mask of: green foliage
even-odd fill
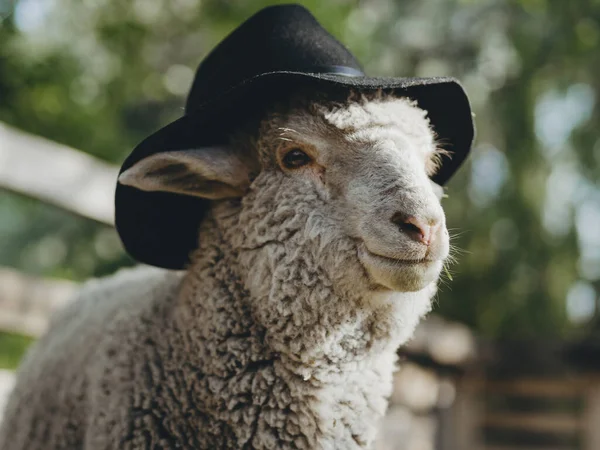
[[[15,369],[18,365],[26,350],[33,341],[31,338],[15,334],[3,332],[0,331],[0,369]]]
[[[438,297],[437,307],[446,317],[461,320],[488,336],[545,334],[561,337],[575,328],[566,316],[566,297],[576,281],[600,291],[600,241],[593,236],[594,218],[600,217],[600,153],[598,97],[600,93],[600,2],[593,0],[437,0],[309,1],[303,2],[331,32],[354,51],[370,74],[414,76],[451,75],[462,80],[473,102],[479,134],[472,158],[448,185],[449,198],[444,200],[449,226],[455,232],[456,260]],[[78,148],[105,160],[119,163],[139,140],[181,114],[185,95],[196,65],[217,42],[253,12],[274,1],[235,2],[219,0],[137,0],[131,1],[19,0],[12,15],[9,0],[0,0],[0,115],[0,121]],[[116,243],[115,232],[28,199],[8,194],[0,196],[0,262],[29,272],[80,279],[107,273],[123,264],[132,264]]]

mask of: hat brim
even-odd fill
[[[461,85],[454,78],[408,78],[352,77],[342,75],[295,72],[270,72],[251,78],[206,102],[202,106],[171,123],[142,141],[125,160],[120,172],[126,170],[137,162],[155,153],[223,144],[228,131],[245,117],[259,112],[266,105],[304,88],[330,93],[352,90],[365,91],[383,90],[415,100],[420,108],[426,110],[439,143],[450,154],[442,156],[442,164],[431,180],[443,186],[461,165],[469,153],[475,133],[469,101]],[[189,255],[198,245],[199,226],[209,205],[208,201],[194,197],[162,192],[146,192],[118,183],[115,196],[115,225],[127,252],[140,262],[169,269],[184,269],[189,263]]]

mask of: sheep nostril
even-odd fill
[[[392,222],[405,234],[414,240],[425,244],[426,245],[430,245],[434,237],[435,233],[440,226],[439,222],[433,222],[432,224],[428,221],[417,218],[413,216],[407,216],[397,212],[392,218]]]
[[[404,232],[408,234],[412,234],[415,235],[417,234],[422,235],[423,231],[417,226],[411,223],[401,223],[400,225],[399,223],[399,228]]]

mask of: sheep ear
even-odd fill
[[[250,184],[251,175],[258,165],[252,156],[244,154],[229,147],[206,147],[199,149],[164,152],[155,154],[141,160],[119,175],[118,181],[122,184],[146,191],[158,191],[169,192],[211,199],[233,198],[243,196]]]
[[[436,183],[430,180],[430,183],[433,189],[434,193],[438,199],[439,201],[443,198],[447,197],[444,190],[443,186],[439,185]]]

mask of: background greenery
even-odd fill
[[[597,101],[600,90],[600,0],[327,0],[302,1],[319,20],[360,58],[369,74],[407,76],[451,75],[460,78],[469,94],[476,114],[478,137],[471,159],[450,182],[445,206],[458,252],[458,263],[451,268],[453,280],[442,286],[436,309],[447,317],[466,323],[487,337],[564,337],[590,327],[594,323],[600,285],[600,115]],[[0,0],[0,121],[74,147],[112,163],[120,163],[138,141],[181,114],[184,100],[196,66],[207,52],[246,17],[273,1],[183,0]],[[79,280],[110,273],[120,266],[134,264],[123,252],[113,230],[30,199],[0,191],[0,263],[29,273]]]

